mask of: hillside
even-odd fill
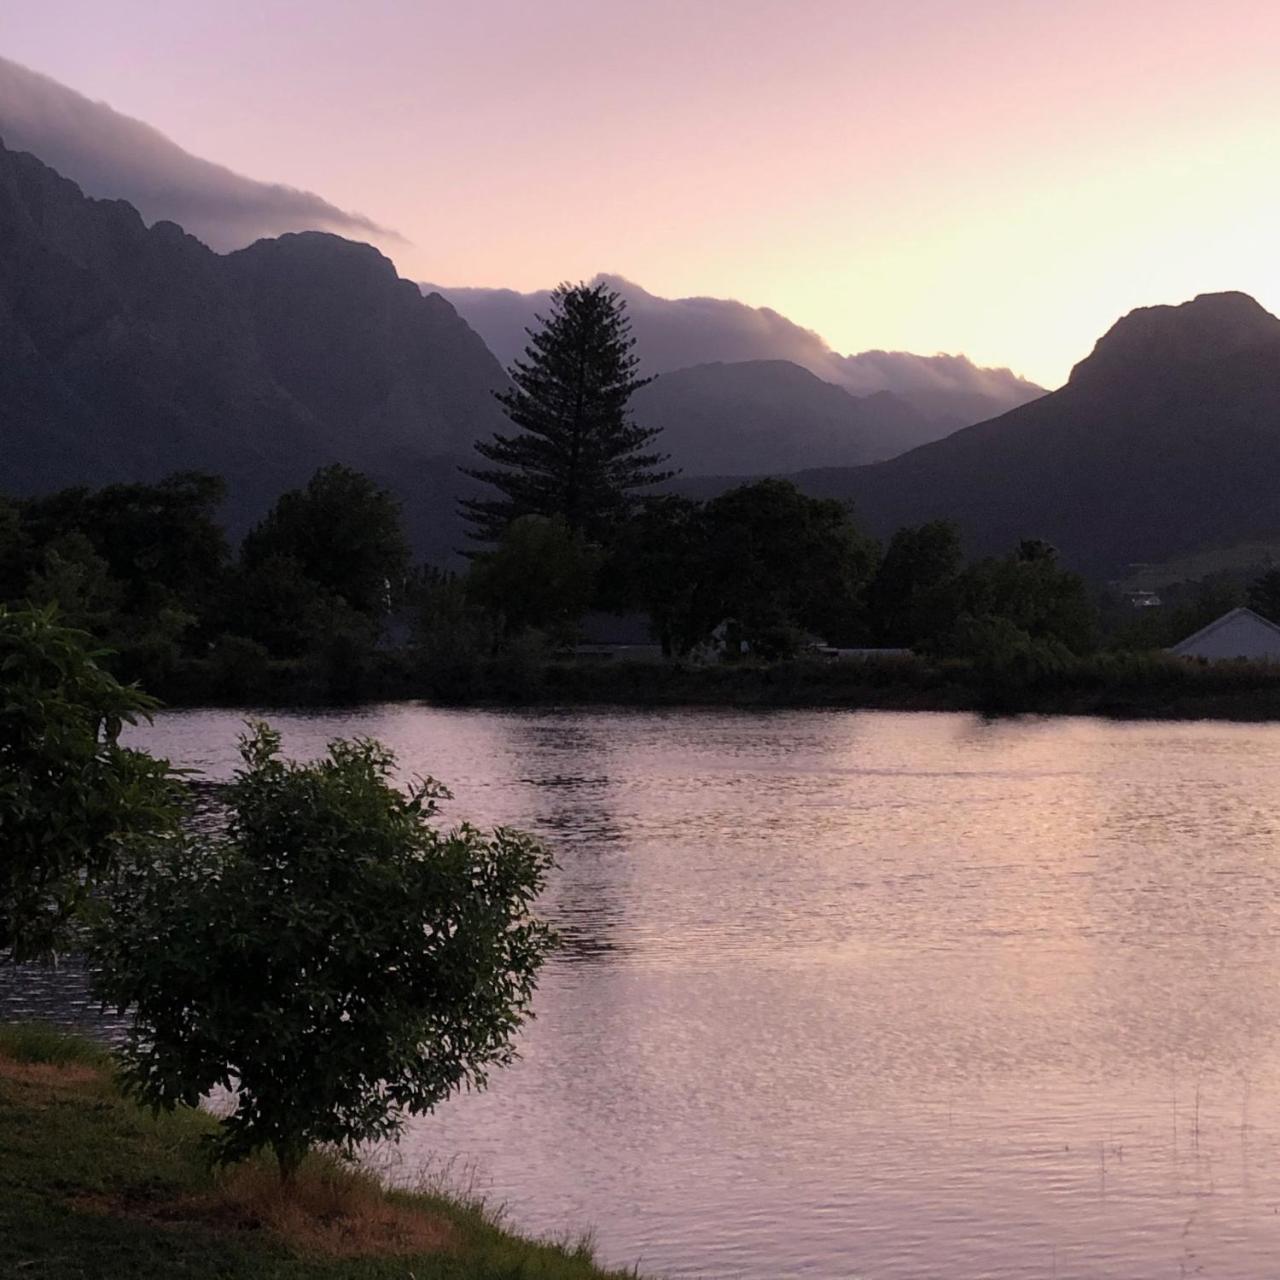
[[[894,452],[1003,412],[1044,394],[1043,389],[1005,369],[979,367],[966,357],[877,350],[841,356],[822,337],[769,307],[754,307],[730,299],[706,297],[664,298],[620,276],[603,274],[595,278],[620,294],[627,304],[638,355],[646,372],[660,374],[705,364],[788,361],[860,398],[888,390],[933,423],[928,435],[908,438]],[[520,293],[509,289],[462,288],[422,285],[424,291],[439,291],[482,336],[504,366],[524,350],[527,331],[548,308],[551,292]]]
[[[0,489],[21,495],[69,485],[155,478],[178,469],[201,469],[224,475],[231,486],[227,523],[240,530],[280,492],[326,462],[341,461],[365,468],[398,488],[422,553],[442,554],[458,541],[453,504],[457,457],[503,421],[490,393],[506,376],[478,337],[440,296],[422,296],[377,250],[320,232],[262,241],[227,257],[216,254],[170,222],[147,227],[130,204],[92,199],[33,156],[0,148],[0,400],[6,413]]]
[[[889,391],[858,398],[787,360],[703,364],[663,374],[635,395],[633,405],[637,422],[664,429],[662,445],[687,474],[742,474],[796,470],[802,467],[856,465],[890,457],[934,436],[933,422]]]
[[[810,493],[852,499],[872,529],[883,535],[903,524],[944,517],[959,522],[973,551],[995,553],[1022,536],[1042,536],[1057,545],[1070,563],[1093,574],[1115,574],[1134,562],[1156,562],[1212,544],[1223,545],[1280,531],[1280,322],[1244,293],[1205,294],[1183,305],[1137,309],[1116,323],[1058,392],[874,467],[800,471],[795,479]]]

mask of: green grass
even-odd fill
[[[26,1025],[0,1027],[0,1276],[38,1280],[387,1280],[621,1280],[625,1273],[597,1268],[585,1244],[563,1246],[526,1240],[503,1229],[481,1205],[436,1192],[385,1191],[373,1178],[316,1156],[303,1167],[295,1190],[283,1197],[266,1163],[219,1175],[209,1170],[200,1143],[215,1122],[203,1112],[183,1110],[156,1118],[121,1096],[113,1083],[109,1056],[95,1044],[45,1028]]]

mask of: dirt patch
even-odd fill
[[[233,1233],[268,1233],[302,1254],[330,1258],[345,1258],[416,1255],[449,1249],[456,1237],[451,1224],[426,1209],[391,1200],[377,1183],[363,1175],[330,1170],[303,1173],[291,1187],[282,1187],[272,1169],[251,1167],[233,1170],[211,1191],[162,1199],[131,1198],[127,1195],[85,1195],[72,1200],[73,1207],[83,1212],[174,1226],[197,1226]]]

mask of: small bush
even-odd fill
[[[214,1156],[227,1164],[269,1147],[287,1180],[309,1149],[321,1145],[350,1153],[360,1143],[397,1137],[405,1115],[428,1111],[460,1087],[483,1088],[489,1070],[514,1058],[513,1036],[528,1015],[536,975],[554,941],[530,910],[552,862],[532,838],[504,828],[487,835],[466,824],[444,833],[433,822],[443,789],[427,779],[404,794],[390,782],[395,759],[372,741],[333,742],[325,759],[307,765],[283,761],[278,734],[261,724],[242,740],[242,766],[230,790],[227,835],[190,848],[183,857],[135,864],[113,887],[111,912],[96,937],[99,991],[113,1007],[133,1013],[133,1033],[124,1054],[124,1079],[131,1093],[157,1109],[193,1105],[214,1089],[235,1090],[235,1109],[220,1121]]]

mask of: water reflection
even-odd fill
[[[457,815],[532,828],[553,841],[561,864],[546,908],[570,943],[545,976],[520,1062],[485,1095],[462,1098],[414,1127],[401,1152],[406,1165],[457,1155],[522,1226],[554,1233],[594,1224],[605,1256],[682,1276],[1267,1276],[1280,1249],[1280,862],[1279,728],[1241,725],[1173,725],[829,713],[474,713],[394,706],[345,715],[278,716],[289,751],[312,755],[337,733],[378,735],[399,751],[407,771],[435,773],[453,788]],[[234,765],[235,715],[167,714],[145,740],[173,757],[224,778]]]

